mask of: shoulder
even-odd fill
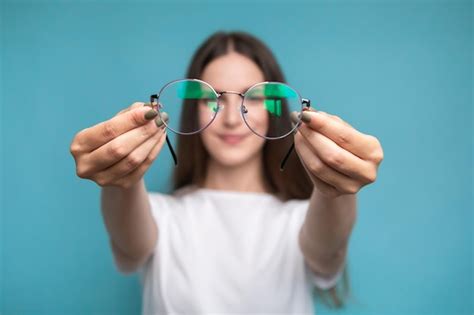
[[[164,211],[168,208],[175,208],[182,204],[182,200],[187,197],[192,195],[191,193],[196,189],[192,186],[185,186],[174,191],[170,193],[161,192],[157,191],[148,191],[148,195],[151,205],[153,209],[160,209]]]
[[[294,210],[301,211],[306,211],[309,205],[309,199],[288,199],[290,200],[281,201],[280,204],[283,208],[289,211],[296,211]]]
[[[284,211],[293,223],[295,228],[297,228],[301,225],[305,218],[308,210],[309,209],[310,199],[291,199],[283,202],[282,205]]]

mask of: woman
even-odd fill
[[[138,101],[111,119],[81,131],[75,136],[70,149],[76,161],[76,171],[79,177],[93,180],[102,187],[102,211],[116,265],[123,274],[140,271],[143,288],[143,314],[180,313],[192,314],[209,313],[256,313],[313,314],[312,289],[324,295],[328,292],[336,306],[344,304],[337,285],[341,282],[346,293],[348,287],[346,261],[349,238],[356,216],[356,194],[363,186],[375,181],[377,170],[383,158],[382,146],[375,137],[361,133],[337,116],[312,109],[301,114],[302,123],[295,134],[279,140],[268,140],[254,135],[240,117],[238,110],[242,100],[239,95],[230,93],[219,98],[219,111],[213,122],[199,134],[178,136],[177,158],[179,163],[174,172],[174,188],[171,194],[147,192],[143,176],[162,148],[166,137],[166,129],[160,117],[167,123],[168,116]],[[208,83],[217,91],[237,91],[242,93],[250,86],[263,81],[285,81],[282,71],[270,50],[257,38],[242,32],[218,32],[209,37],[193,55],[186,78],[198,78]],[[196,107],[195,112],[188,112],[182,124],[202,123],[206,113]],[[279,171],[279,163],[294,140],[296,154],[291,154],[283,171]],[[263,115],[255,128],[264,133],[273,126]]]

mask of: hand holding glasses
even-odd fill
[[[227,94],[236,94],[242,98],[240,109],[241,117],[249,129],[258,136],[270,140],[281,139],[293,133],[301,123],[301,112],[310,108],[310,100],[302,98],[297,91],[285,83],[268,81],[255,84],[244,93],[232,91],[217,91],[207,82],[197,79],[179,79],[167,83],[159,92],[150,96],[150,104],[144,104],[155,108],[160,116],[166,111],[169,115],[163,121],[166,128],[177,134],[188,135],[199,133],[210,125],[214,120],[222,107],[221,103],[222,95]],[[262,115],[267,115],[269,124],[266,134],[262,134],[258,127],[260,123]],[[294,142],[281,162],[280,170],[283,170],[287,159],[294,148]],[[177,157],[166,134],[166,142],[177,166]],[[192,119],[198,110],[205,111],[204,120]],[[298,112],[298,120],[296,124],[291,123],[290,114],[294,111]]]

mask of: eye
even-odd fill
[[[262,105],[265,101],[266,98],[263,96],[249,96],[251,97],[246,97],[244,103],[249,106],[257,106]]]
[[[199,102],[203,104],[215,103],[216,101],[216,99],[208,98],[199,98]]]
[[[264,96],[252,95],[254,96],[250,96],[246,98],[247,100],[252,101],[262,101],[266,99]]]
[[[217,112],[218,108],[217,100],[216,99],[208,98],[200,98],[199,101],[200,105],[208,108],[212,111]]]

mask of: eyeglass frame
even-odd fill
[[[298,98],[301,102],[301,111],[309,110],[311,103],[310,99],[302,98],[300,94],[291,86],[284,82],[272,81],[265,81],[256,83],[248,88],[244,93],[233,91],[216,91],[209,83],[199,79],[191,78],[187,78],[183,79],[177,79],[169,82],[164,85],[157,94],[152,94],[150,97],[150,103],[145,103],[144,106],[151,106],[153,109],[156,105],[161,118],[161,110],[162,106],[159,102],[159,98],[163,91],[169,86],[177,82],[184,81],[196,81],[204,84],[211,88],[217,97],[216,99],[217,103],[217,109],[210,122],[200,129],[194,132],[186,133],[176,131],[167,125],[164,120],[163,123],[167,129],[169,129],[176,134],[185,135],[192,135],[203,131],[214,121],[221,107],[219,101],[221,96],[225,94],[234,94],[239,95],[242,99],[240,106],[241,117],[248,128],[256,135],[267,140],[276,140],[284,138],[295,132],[302,122],[301,119],[301,115],[298,116],[298,121],[289,132],[282,136],[269,138],[256,133],[249,125],[247,121],[243,115],[248,112],[244,105],[245,95],[252,89],[259,85],[268,84],[282,84],[292,89],[297,94]],[[289,156],[294,149],[294,141],[280,164],[280,171],[283,171],[287,160]],[[177,157],[167,134],[166,137],[166,141],[173,158],[175,166],[177,166]]]

